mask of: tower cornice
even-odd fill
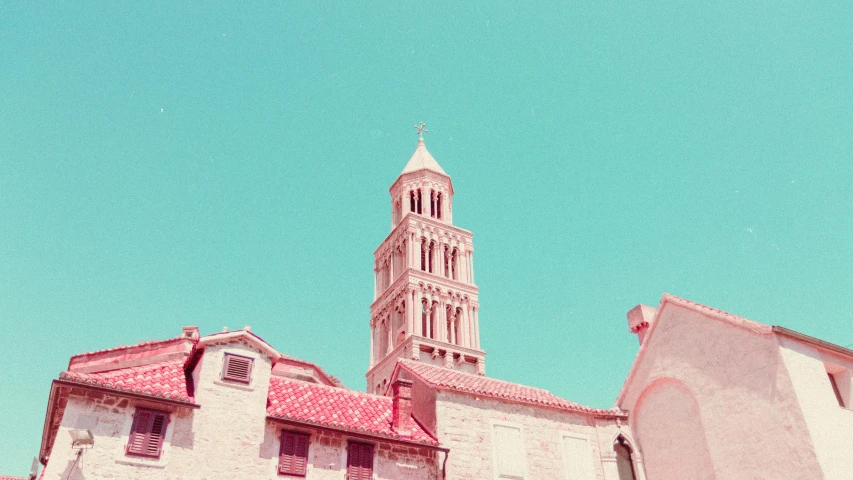
[[[472,242],[473,236],[473,232],[420,214],[409,212],[402,219],[391,231],[374,251],[375,256],[382,253],[386,249],[389,242],[394,236],[406,231],[410,231],[412,227],[423,229],[427,226],[434,228],[443,229],[457,234],[466,240],[465,245],[466,251],[474,251]]]

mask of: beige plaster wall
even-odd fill
[[[818,459],[826,479],[837,480],[849,479],[853,474],[853,410],[839,406],[827,375],[826,363],[843,368],[848,376],[853,369],[853,362],[840,356],[788,338],[783,336],[779,336],[782,358],[788,372],[801,408]]]

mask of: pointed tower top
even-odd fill
[[[413,155],[403,170],[400,175],[402,175],[425,169],[447,176],[447,174],[427,150],[425,146],[423,138],[419,138],[417,147]]]

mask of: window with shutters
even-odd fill
[[[373,445],[360,443],[350,442],[348,448],[347,471],[347,476],[346,480],[372,480],[373,474],[373,457],[374,449]]]
[[[501,479],[506,479],[521,480],[525,478],[526,473],[526,452],[524,448],[522,431],[519,426],[504,424],[493,424],[493,449],[494,463],[496,471],[496,478]]]
[[[224,359],[222,379],[225,380],[249,384],[251,379],[251,374],[253,362],[252,358],[226,353]]]
[[[294,432],[282,431],[281,438],[279,461],[279,473],[282,474],[298,476],[306,476],[309,444],[310,435]]]
[[[564,433],[562,437],[563,456],[567,471],[567,480],[595,480],[593,453],[587,437],[577,434],[572,434]]]
[[[164,438],[169,420],[169,413],[160,411],[143,408],[137,408],[134,415],[126,451],[128,455],[142,456],[146,457],[159,458],[161,453]]]

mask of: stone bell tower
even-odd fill
[[[452,225],[452,206],[453,186],[450,178],[427,150],[422,136],[413,155],[390,189],[392,226],[391,232],[374,252],[375,289],[370,321],[371,333],[370,366],[367,373],[367,392],[385,395],[388,382],[398,359],[410,359],[481,375],[485,374],[485,352],[480,348],[478,316],[478,289],[474,282],[472,233]]]

